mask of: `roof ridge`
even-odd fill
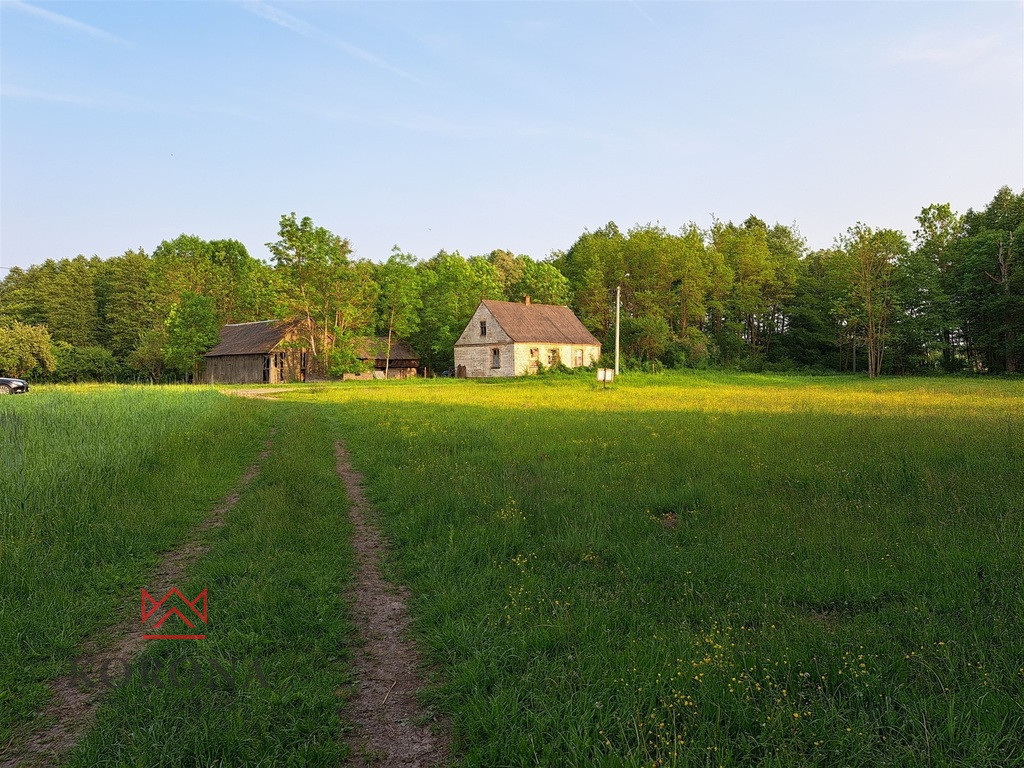
[[[482,299],[481,302],[506,304],[525,307],[560,307],[569,308],[568,305],[562,304],[552,304],[533,302],[527,303],[523,301],[493,300],[495,299]]]

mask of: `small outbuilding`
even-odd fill
[[[528,296],[524,303],[483,300],[456,343],[454,352],[456,377],[510,377],[536,373],[542,365],[546,367],[561,364],[571,368],[594,365],[600,356],[601,345],[567,306],[532,304]]]
[[[365,337],[357,339],[355,346],[358,359],[368,367],[364,372],[357,374],[344,374],[343,379],[403,379],[416,377],[420,364],[419,357],[407,342],[396,337],[392,337],[389,352],[388,337]]]
[[[261,321],[224,325],[220,331],[220,342],[205,355],[204,382],[209,383],[232,384],[251,384],[305,381],[310,357],[297,323],[278,320]]]

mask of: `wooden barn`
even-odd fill
[[[204,381],[208,383],[231,384],[250,384],[306,381],[310,357],[304,345],[297,323],[278,320],[267,320],[255,322],[224,325],[220,331],[220,342],[205,355]]]
[[[600,356],[601,345],[567,306],[532,304],[528,296],[524,303],[483,300],[454,346],[454,358],[457,377],[511,377],[536,373],[542,365],[546,367],[561,364],[571,368],[594,365]]]
[[[392,336],[391,342],[390,357],[388,353],[388,337],[363,337],[356,341],[357,358],[368,366],[367,370],[359,374],[345,374],[344,379],[385,379],[400,379],[416,377],[420,364],[419,357],[407,342]]]

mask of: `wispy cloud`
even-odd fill
[[[629,4],[651,24],[660,28],[657,22],[647,12],[641,5],[640,3],[635,0],[629,0]]]
[[[141,98],[117,92],[97,93],[73,93],[26,88],[5,83],[0,88],[0,98],[7,100],[67,105],[74,107],[146,114],[166,114],[180,116],[185,112],[258,122],[267,122],[265,116],[221,104],[209,105],[198,103],[168,102]]]
[[[5,83],[0,89],[0,96],[4,99],[12,99],[16,100],[63,104],[87,107],[102,107],[111,106],[110,102],[105,102],[81,95],[64,93],[49,92],[22,88]]]
[[[1017,36],[988,30],[952,29],[942,27],[904,32],[881,32],[878,36],[865,39],[838,38],[824,33],[818,36],[810,50],[812,55],[859,76],[865,73],[892,70],[907,70],[932,73],[964,83],[989,84],[1003,82],[1020,82],[1024,77],[1024,51]]]
[[[4,0],[3,5],[4,10],[12,10],[21,12],[52,24],[96,39],[121,45],[131,45],[129,42],[109,32],[60,14],[34,6],[21,0]]]
[[[891,60],[898,62],[908,62],[923,63],[946,66],[963,66],[978,62],[997,52],[1001,45],[1002,41],[999,35],[991,35],[980,37],[951,36],[947,37],[934,34],[919,34],[895,46],[890,52]]]
[[[301,112],[332,123],[398,130],[409,134],[430,135],[447,139],[501,141],[559,140],[600,144],[620,144],[628,140],[624,137],[610,132],[595,131],[590,128],[559,121],[553,121],[513,115],[494,117],[468,115],[454,118],[402,108],[380,112],[362,111],[346,106],[344,109],[320,103],[296,102],[288,106],[289,111]]]
[[[373,54],[321,30],[313,25],[261,0],[242,0],[241,5],[248,11],[276,25],[310,39],[330,45],[359,60],[404,78],[418,82],[414,75],[392,65],[383,59]]]
[[[1019,44],[999,34],[973,35],[965,33],[957,34],[945,32],[921,32],[890,44],[880,57],[882,66],[912,66],[941,70],[971,82],[1020,82],[1024,73],[1024,53]]]

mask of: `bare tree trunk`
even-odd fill
[[[326,354],[329,350],[328,336],[329,332],[328,328],[330,316],[330,309],[329,302],[325,300],[323,308],[323,319],[322,340],[322,348]]]
[[[943,342],[942,359],[943,369],[949,373],[952,369],[953,354],[952,353],[952,335],[948,329],[943,329],[941,334]]]
[[[391,312],[389,320],[388,335],[387,348],[385,364],[385,380],[387,380],[389,375],[389,368],[392,340],[393,325],[394,321],[395,308],[393,304],[391,308]]]
[[[990,279],[997,284],[1002,286],[1004,293],[1010,294],[1010,260],[1012,256],[1013,240],[1012,232],[1009,236],[1009,246],[1004,249],[1004,244],[1000,238],[998,253],[999,278],[987,273]],[[1006,329],[1004,341],[1005,353],[1005,363],[1006,371],[1012,373],[1017,371],[1017,359],[1016,354],[1013,350],[1015,339],[1013,324],[1014,318],[1011,314],[1004,319]]]
[[[1009,373],[1016,373],[1018,369],[1018,364],[1016,352],[1014,351],[1015,341],[1015,332],[1012,324],[1015,319],[1011,316],[1007,316],[1005,322],[1007,326],[1005,343],[1006,349],[1006,371]]]
[[[874,336],[873,321],[869,318],[866,333],[866,346],[868,373],[870,379],[875,377],[875,346],[876,342]]]

